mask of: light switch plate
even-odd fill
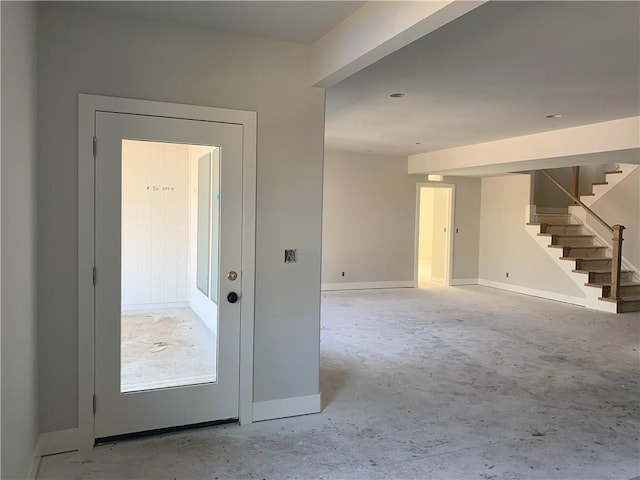
[[[297,261],[297,249],[285,249],[284,254],[284,259],[285,263],[296,263]]]

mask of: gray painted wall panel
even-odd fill
[[[43,432],[77,426],[77,188],[77,93],[88,93],[258,111],[257,194],[257,234],[254,402],[316,394],[319,389],[319,317],[321,204],[324,107],[324,90],[311,88],[307,81],[307,49],[302,46],[97,14],[50,2],[39,5],[39,178],[39,201],[40,323],[41,411]],[[299,248],[299,263],[284,265],[283,249]]]
[[[36,160],[36,4],[27,2],[1,2],[2,115],[1,144],[1,318],[2,340],[1,382],[2,386],[1,405],[1,474],[2,479],[26,478],[33,456],[39,432],[38,417],[36,287]]]

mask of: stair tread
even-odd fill
[[[595,196],[595,193],[587,193],[583,194],[580,194],[580,197],[587,196]]]
[[[605,175],[608,174],[619,174],[624,173],[620,170],[614,170],[610,171],[606,171],[605,174]]]
[[[604,282],[602,283],[585,283],[585,286],[596,287],[610,287],[612,283],[608,282]],[[618,285],[622,287],[627,287],[640,286],[640,283],[636,282],[622,282]]]
[[[578,273],[589,273],[604,274],[609,273],[612,271],[609,269],[604,269],[590,270],[578,269],[574,269],[573,272]],[[621,270],[621,273],[633,273],[633,270]]]
[[[611,260],[611,257],[560,257],[560,259],[565,260],[569,260],[573,261],[575,260],[604,261]]]
[[[608,183],[607,181],[604,181],[600,182],[592,182],[592,185],[607,185]]]
[[[605,249],[606,247],[598,245],[550,245],[547,247],[552,248],[563,248],[582,249]]]
[[[600,300],[607,301],[615,303],[620,302],[633,302],[640,301],[640,296],[635,295],[633,296],[624,296],[617,300],[611,297],[599,297]]]
[[[560,234],[550,233],[539,233],[536,235],[541,236],[546,236],[567,237],[589,237],[593,239],[594,235],[584,234],[578,234],[564,233]]]
[[[544,224],[551,227],[582,227],[583,225],[579,223],[558,223],[550,224],[543,222],[529,222],[525,225],[532,226],[540,226]]]

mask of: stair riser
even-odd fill
[[[541,233],[556,234],[582,234],[582,226],[578,225],[542,225],[541,228]]]
[[[589,280],[588,284],[589,283],[611,283],[611,273],[598,273],[590,272],[588,276]],[[621,282],[629,282],[633,280],[632,272],[621,272]]]
[[[601,257],[605,249],[596,247],[590,248],[574,248],[566,245],[563,249],[563,256],[568,257]]]
[[[636,295],[640,294],[640,285],[634,285],[630,286],[621,286],[620,289],[621,296],[627,296]],[[602,297],[611,297],[611,286],[602,286]]]
[[[580,259],[576,261],[576,269],[581,270],[604,269],[611,269],[611,260],[598,260]]]
[[[541,214],[543,215],[536,215],[536,223],[557,224],[561,224],[574,223],[570,215],[547,215]]]
[[[552,245],[574,246],[593,245],[593,237],[587,236],[589,237],[583,237],[579,236],[573,237],[557,237],[553,236],[552,239]]]
[[[617,313],[621,313],[640,312],[640,301],[626,301],[617,305]]]

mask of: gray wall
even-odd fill
[[[442,183],[455,184],[454,247],[453,269],[452,280],[473,280],[478,278],[479,245],[480,225],[480,212],[481,178],[445,176]]]
[[[482,178],[481,213],[479,277],[485,280],[578,297],[584,297],[583,293],[565,273],[526,231],[526,207],[530,202],[531,179],[529,174]],[[508,271],[509,277],[505,276]]]
[[[319,390],[319,336],[320,258],[324,91],[308,86],[307,47],[195,29],[109,16],[51,2],[39,4],[39,166],[39,321],[42,430],[46,432],[77,426],[77,169],[77,96],[79,92],[258,111],[257,200],[257,237],[254,402],[316,394]],[[283,249],[298,248],[299,263],[283,264]]]
[[[416,184],[422,177],[408,176],[407,171],[407,157],[401,157],[329,151],[325,153],[324,180],[322,283],[371,282],[413,281],[414,275]],[[346,276],[341,276],[343,270]]]
[[[2,341],[1,381],[2,387],[1,410],[1,478],[6,479],[25,478],[32,460],[39,432],[38,417],[36,305],[36,189],[35,185],[36,143],[36,3],[1,2],[1,9],[2,117],[1,140],[1,317]]]
[[[322,283],[410,281],[414,279],[416,211],[416,184],[428,181],[425,176],[407,175],[407,157],[400,157],[331,151],[326,151],[325,156],[324,189]],[[454,237],[453,279],[475,279],[478,275],[478,246],[480,218],[480,179],[463,177],[445,177],[443,182],[456,184],[455,213],[454,223],[459,232]],[[345,277],[341,277],[341,271],[345,271]]]
[[[535,183],[533,201],[538,209],[551,208],[564,208],[573,203],[564,193],[539,171],[536,171],[534,179]],[[592,193],[592,183],[605,181],[605,172],[616,169],[616,164],[596,164],[580,166],[580,170],[579,187],[581,195]],[[549,172],[564,186],[571,191],[572,189],[572,167],[562,167],[564,168],[549,169]]]
[[[610,225],[620,224],[626,227],[623,233],[623,254],[634,266],[636,270],[640,269],[640,167],[633,171],[599,199],[591,205],[591,209],[600,216]],[[604,238],[607,242],[611,244],[611,234],[603,226],[588,214],[587,219],[588,225]]]

